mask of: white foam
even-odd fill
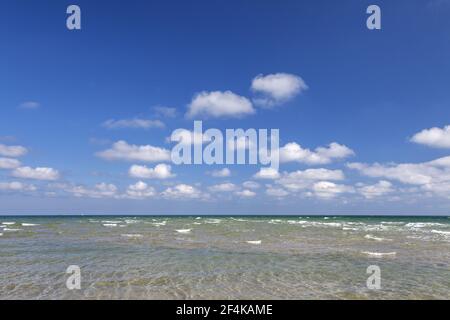
[[[22,229],[7,228],[4,228],[3,231],[7,231],[12,232],[22,231]]]
[[[117,224],[113,223],[104,223],[103,226],[108,227],[117,227]]]
[[[166,225],[166,221],[162,221],[164,222],[156,222],[152,223],[153,225],[158,226],[165,226]]]
[[[434,233],[446,235],[450,235],[450,231],[447,231],[435,230],[434,229],[430,231],[433,233]]]
[[[201,225],[201,223],[197,222],[193,222],[194,225]]]
[[[38,224],[26,223],[22,223],[22,226],[38,226]]]
[[[362,253],[370,256],[377,257],[391,256],[395,256],[396,254],[396,252],[385,252],[387,253],[375,252],[363,251]]]
[[[2,222],[3,225],[13,225],[16,223],[14,222]]]
[[[144,236],[140,234],[139,234],[121,234],[122,237],[135,238],[140,238]]]
[[[206,223],[215,224],[219,224],[221,221],[221,219],[208,219],[204,222]]]
[[[194,219],[198,220],[202,218],[201,217],[197,217]]]
[[[364,238],[377,241],[391,241],[391,239],[382,238],[380,237],[376,237],[368,234],[364,236]]]
[[[257,240],[255,241],[245,241],[249,244],[258,245],[260,245],[262,241],[261,240]]]
[[[179,229],[174,231],[177,231],[175,232],[182,233],[190,233],[191,231],[191,229]]]
[[[107,224],[118,224],[122,222],[123,221],[118,220],[120,221],[114,220],[115,221],[111,220],[104,220],[106,221],[102,221],[102,223]]]
[[[0,236],[3,236],[3,233],[0,233]]]

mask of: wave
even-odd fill
[[[121,234],[122,237],[133,238],[141,238],[144,236],[140,234]]]
[[[369,256],[378,257],[391,256],[395,256],[396,254],[396,252],[385,252],[387,253],[376,252],[362,251],[362,253],[367,255]]]
[[[38,226],[39,224],[26,223],[22,223],[22,226]]]
[[[190,233],[192,229],[179,229],[175,230],[176,232],[181,233]]]
[[[261,240],[257,240],[255,241],[245,241],[249,244],[257,245],[261,244],[262,241]]]
[[[367,235],[364,236],[364,238],[377,241],[393,241],[390,239],[384,238],[372,236],[372,235],[367,234]]]
[[[117,227],[117,224],[115,223],[104,223],[103,226],[108,227]]]

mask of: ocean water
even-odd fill
[[[0,217],[0,299],[450,299],[450,219],[446,217],[419,218],[415,217],[307,217],[303,216],[275,217],[151,217],[86,216],[82,217]],[[67,277],[66,268],[71,265],[78,265],[81,271],[81,290],[69,290],[66,286]],[[367,268],[372,264],[381,269],[381,289],[367,289]]]

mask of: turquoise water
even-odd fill
[[[450,219],[446,217],[417,218],[413,217],[177,217],[147,217],[88,216],[84,217],[0,217],[0,299],[450,299]],[[68,290],[66,285],[68,265],[78,265],[81,270],[81,290]],[[381,289],[371,290],[366,287],[366,268],[371,265],[379,266],[381,273]]]

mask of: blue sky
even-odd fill
[[[114,1],[8,1],[2,1],[0,20],[1,53],[0,58],[0,181],[0,214],[394,214],[448,214],[450,207],[450,157],[450,89],[450,2],[445,0],[391,1]],[[259,165],[202,166],[175,165],[164,159],[152,159],[156,151],[170,150],[174,144],[166,140],[177,127],[192,130],[195,119],[202,120],[204,128],[279,128],[282,159],[279,172],[261,176]],[[66,7],[71,4],[78,4],[82,13],[82,30],[69,31],[66,27]],[[382,30],[368,30],[366,8],[371,4],[379,4],[382,14]],[[128,150],[117,156],[119,140]],[[187,116],[194,106],[200,106],[202,112]]]

